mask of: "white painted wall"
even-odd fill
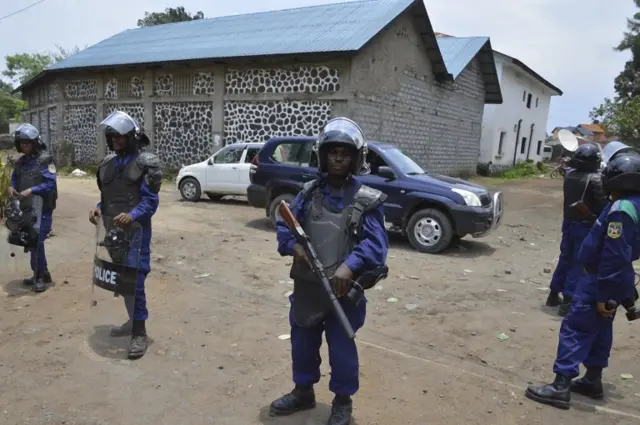
[[[542,160],[551,96],[559,94],[540,82],[520,67],[511,63],[509,58],[496,52],[494,55],[503,97],[503,103],[499,105],[485,105],[483,120],[479,162],[484,163],[491,161],[495,167],[509,167],[513,164],[518,124],[521,119],[520,131],[517,142],[516,163],[525,160],[529,149],[529,159],[536,161]],[[530,93],[532,97],[530,108],[527,108],[527,98]],[[499,148],[501,135],[504,131],[502,152]],[[521,151],[523,137],[527,139],[524,152]],[[533,134],[531,138],[531,124],[534,124]],[[541,145],[538,153],[538,141]],[[524,102],[522,95],[526,92]]]

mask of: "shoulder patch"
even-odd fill
[[[610,222],[608,225],[607,232],[607,236],[612,239],[619,239],[622,234],[623,226],[622,222]]]
[[[56,174],[56,168],[55,164],[51,163],[48,166],[48,171],[52,174]]]
[[[622,200],[618,200],[614,202],[608,214],[615,212],[621,212],[626,214],[631,217],[634,223],[638,223],[638,212],[636,208],[632,202],[628,200],[624,199]]]

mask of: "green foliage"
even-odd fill
[[[145,12],[145,16],[137,22],[138,27],[145,27],[180,22],[204,19],[204,15],[202,11],[199,11],[193,15],[187,12],[183,6],[175,8],[165,8],[165,12],[152,12],[154,13]]]
[[[591,110],[590,117],[594,120],[598,120],[609,135],[619,135],[626,144],[640,145],[640,100],[636,100],[640,92],[640,11],[627,21],[627,29],[620,43],[613,49],[620,52],[631,51],[632,59],[626,62],[623,71],[615,78],[614,85],[616,95],[613,99],[605,98],[603,104]],[[640,9],[640,0],[633,0],[636,6]]]
[[[17,83],[22,84],[28,81],[39,74],[50,66],[80,51],[77,46],[68,51],[60,46],[56,46],[57,51],[41,53],[19,53],[12,55],[5,56],[6,68],[3,72],[2,75]]]
[[[12,168],[7,164],[0,158],[0,217],[4,217],[4,212],[9,204],[8,189],[10,185],[11,179]]]
[[[498,177],[507,180],[519,179],[535,175],[539,175],[540,171],[539,167],[535,164],[533,160],[529,160],[517,163],[513,168],[495,173],[492,177]]]
[[[546,167],[542,161],[538,161],[536,164],[536,168],[541,172],[544,172]]]
[[[591,111],[590,117],[595,120],[599,120],[602,126],[608,134],[614,134],[619,136],[626,143],[632,145],[640,146],[640,97],[634,97],[629,99],[619,97],[613,100],[606,98],[603,104]]]

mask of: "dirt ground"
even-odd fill
[[[281,419],[268,418],[266,411],[270,401],[291,389],[290,342],[277,337],[288,333],[288,301],[285,294],[293,288],[287,274],[291,259],[278,256],[275,236],[262,211],[237,200],[191,204],[181,202],[172,184],[166,184],[161,195],[161,206],[153,222],[152,271],[146,284],[151,317],[147,327],[154,342],[145,358],[134,362],[101,356],[89,320],[90,273],[94,244],[94,227],[87,222],[87,211],[99,199],[93,179],[60,178],[60,197],[54,219],[55,236],[47,242],[48,259],[56,287],[36,296],[15,280],[28,271],[3,270],[3,293],[0,320],[0,424],[75,424],[79,425],[208,424],[325,424],[333,395],[327,391],[329,368],[325,345],[323,349],[323,379],[317,387],[319,406],[313,411]],[[573,410],[563,411],[537,405],[522,396],[527,384],[551,380],[560,320],[553,309],[543,307],[547,287],[558,251],[561,201],[560,180],[536,179],[499,185],[505,194],[506,212],[503,226],[485,239],[469,240],[441,255],[418,254],[405,242],[393,237],[389,260],[391,276],[368,294],[367,321],[357,337],[361,362],[361,389],[354,399],[354,423],[360,425],[549,424],[583,425],[638,424],[640,419],[640,360],[636,335],[638,328],[623,317],[617,318],[611,368],[606,370],[607,402],[597,403],[576,396]],[[503,342],[497,336],[503,333],[510,337]],[[623,380],[625,372],[637,378]]]

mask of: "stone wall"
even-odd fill
[[[477,63],[473,61],[454,82],[442,83],[435,81],[430,64],[417,31],[409,16],[400,18],[353,59],[351,85],[355,95],[353,103],[353,118],[360,123],[367,138],[397,144],[430,171],[453,175],[475,173],[479,152],[482,116],[484,107],[484,83]],[[380,63],[389,64],[383,67],[376,65]]]

